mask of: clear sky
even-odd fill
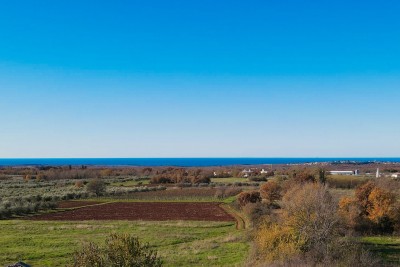
[[[400,157],[400,1],[277,1],[172,1],[71,1],[7,1],[0,1],[0,157],[354,157]]]

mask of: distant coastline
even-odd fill
[[[370,162],[383,163],[400,163],[400,157],[392,158],[387,158],[0,158],[0,166],[53,166],[76,165],[101,166],[168,166],[191,167],[221,166],[244,165],[280,164],[297,164],[318,163],[329,162],[370,163]]]

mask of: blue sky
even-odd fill
[[[2,123],[0,130],[0,157],[354,157],[396,157],[400,156],[400,19],[400,3],[396,1],[271,1],[63,1],[1,1],[0,6],[0,111]]]

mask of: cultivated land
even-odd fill
[[[133,220],[156,221],[179,220],[219,221],[235,221],[233,217],[228,214],[220,207],[218,203],[192,203],[188,202],[184,203],[175,203],[171,202],[167,203],[159,202],[115,202],[113,203],[105,203],[101,205],[97,205],[87,206],[68,211],[53,213],[49,213],[36,216],[30,217],[31,220],[66,221],[104,220]]]
[[[247,179],[238,177],[220,178],[211,178],[209,183],[181,183],[151,184],[151,176],[119,175],[118,172],[132,172],[127,169],[107,171],[107,176],[101,176],[104,170],[80,169],[49,171],[48,175],[53,175],[55,179],[38,179],[37,175],[28,179],[20,173],[10,176],[14,169],[6,171],[0,178],[0,218],[7,218],[0,221],[0,265],[10,264],[16,261],[22,260],[34,266],[66,266],[72,264],[72,254],[83,242],[94,241],[101,244],[110,233],[129,233],[139,237],[141,241],[148,242],[163,258],[165,266],[244,266],[248,261],[251,244],[251,235],[249,231],[254,224],[251,218],[257,210],[245,209],[240,210],[237,205],[236,198],[241,191],[258,191],[264,182],[251,182]],[[400,238],[395,236],[366,236],[357,239],[386,262],[395,265],[400,265]],[[338,200],[345,196],[354,197],[355,187],[375,179],[369,175],[353,176],[329,175],[327,181],[333,196]],[[86,184],[94,177],[100,177],[107,184],[107,190],[98,196],[86,191]],[[279,182],[289,178],[288,173],[277,174],[267,179]],[[354,166],[350,164],[345,168],[370,170],[376,166]],[[386,168],[395,169],[395,165]],[[329,166],[331,170],[338,166]],[[68,178],[60,178],[63,174]],[[287,170],[286,165],[281,170]],[[13,213],[6,212],[12,209]]]

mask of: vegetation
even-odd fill
[[[248,254],[249,246],[244,236],[246,232],[236,230],[233,222],[200,222],[180,221],[158,222],[129,221],[94,221],[68,222],[12,220],[2,220],[0,224],[0,263],[10,263],[22,260],[34,266],[64,266],[73,264],[72,260],[75,249],[83,242],[93,242],[100,245],[111,232],[122,234],[127,233],[139,237],[142,242],[150,244],[149,248],[158,251],[158,255],[162,258],[165,266],[191,266],[195,265],[220,266],[234,266],[244,263]]]
[[[147,267],[157,267],[162,266],[162,260],[157,256],[157,252],[151,249],[148,244],[142,245],[138,238],[128,234],[118,234],[114,233],[109,235],[103,247],[99,246],[93,242],[85,243],[80,250],[76,251],[74,255],[74,267],[85,267],[89,266],[104,267]]]
[[[357,235],[372,234],[392,234],[398,232],[399,227],[400,207],[399,201],[400,183],[391,179],[381,178],[374,182],[361,177],[354,192],[349,186],[347,192],[338,193],[337,189],[331,190],[330,185],[331,177],[326,175],[325,171],[319,168],[294,168],[286,171],[275,178],[261,185],[258,191],[250,191],[239,194],[237,200],[239,206],[243,212],[251,221],[254,245],[250,265],[319,266],[380,266],[385,258],[384,254],[379,254],[379,250],[371,248],[371,243],[357,237]]]
[[[319,183],[296,184],[283,195],[281,206],[282,206],[282,212],[278,214],[271,214],[256,231],[255,236],[255,242],[258,250],[257,252],[262,260],[271,263],[276,262],[297,265],[309,265],[334,266],[338,265],[349,266],[375,266],[377,261],[370,257],[368,253],[355,243],[348,239],[340,235],[340,221],[337,211],[337,205],[329,192],[327,187]]]
[[[165,169],[155,175],[151,178],[151,182],[156,184],[161,183],[210,183],[212,176],[213,178],[213,173],[209,172],[205,172],[201,169],[194,169],[194,170],[182,168],[174,168],[170,167],[170,168]]]
[[[248,192],[243,192],[238,195],[238,201],[241,207],[243,207],[250,203],[256,203],[261,201],[261,197],[259,192],[257,191],[246,191]]]
[[[223,184],[244,183],[248,182],[249,181],[245,178],[235,177],[230,177],[228,178],[211,178],[211,182],[214,183],[219,184],[223,183]]]
[[[372,179],[369,177],[363,176],[359,176],[339,175],[329,175],[327,179],[327,182],[331,188],[352,189],[353,189],[365,183]]]
[[[92,180],[87,184],[86,189],[89,193],[93,193],[97,196],[99,196],[103,195],[106,191],[106,184],[100,179],[96,179]]]
[[[282,195],[281,194],[282,188],[280,184],[278,182],[271,180],[261,186],[260,190],[260,194],[261,198],[265,200],[266,204],[271,205],[277,204],[276,203],[277,201],[281,199]]]
[[[114,237],[123,235],[127,243],[140,247],[133,235],[150,244],[147,249],[159,252],[166,266],[191,265],[230,266],[245,263],[252,266],[262,265],[287,266],[376,266],[384,264],[399,265],[400,201],[400,182],[389,178],[372,179],[366,176],[329,175],[321,166],[287,166],[265,173],[254,167],[243,173],[241,168],[172,168],[168,167],[140,168],[94,168],[69,167],[7,168],[0,169],[0,219],[18,218],[56,208],[58,201],[65,200],[86,199],[85,204],[89,201],[125,202],[220,202],[229,213],[237,220],[237,224],[205,222],[125,222],[121,221],[95,222],[47,222],[8,220],[0,221],[0,248],[0,262],[12,262],[24,259],[31,264],[41,266],[73,265],[74,248],[83,242],[87,245],[75,253],[75,266],[85,266],[85,255],[92,255],[91,260],[109,261],[106,251],[108,246],[99,246],[111,232]],[[364,170],[370,172],[371,167],[366,166]],[[248,175],[247,182],[245,178],[234,178]],[[73,209],[79,206],[70,205]]]
[[[373,182],[371,181],[358,187],[355,192],[355,197],[345,197],[341,199],[339,205],[341,214],[348,227],[349,228],[362,233],[369,233],[390,234],[400,230],[400,203],[394,193],[387,189],[385,189]]]
[[[111,197],[126,196],[139,192],[146,192],[160,190],[165,190],[165,187],[159,186],[152,187],[142,186],[128,188],[126,187],[105,186],[106,184],[119,179],[106,179],[100,180],[96,178],[93,182],[89,180],[58,180],[52,181],[31,179],[26,181],[25,177],[18,176],[16,177],[8,177],[0,182],[0,219],[4,219],[12,217],[25,215],[56,208],[59,201],[63,200],[84,199],[101,195]],[[94,188],[90,186],[95,185]]]

